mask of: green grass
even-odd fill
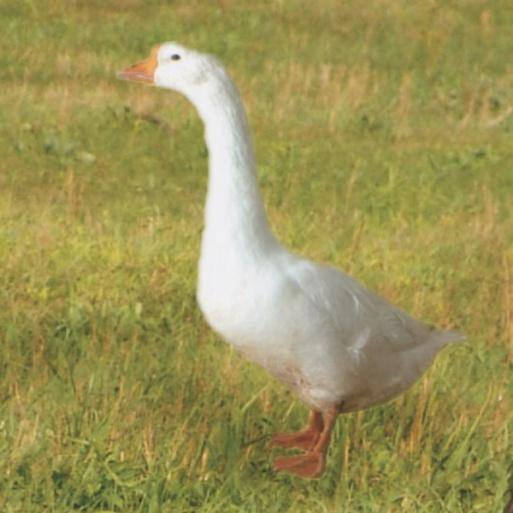
[[[125,1],[3,0],[0,6],[0,412],[0,512],[259,512],[282,513],[503,512],[508,484],[508,469],[513,461],[513,66],[513,12],[509,1],[270,1]],[[325,476],[314,482],[273,474],[265,437],[274,431],[300,427],[307,413],[283,387],[233,352],[208,329],[195,303],[196,268],[206,186],[206,157],[200,120],[185,100],[172,93],[118,82],[114,72],[146,55],[152,44],[171,39],[218,54],[230,69],[247,103],[259,162],[261,185],[273,230],[295,251],[339,266],[416,315],[442,327],[456,327],[468,334],[468,342],[447,349],[413,390],[389,404],[339,418]]]

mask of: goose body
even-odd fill
[[[217,58],[172,43],[165,43],[155,48],[148,59],[121,72],[121,78],[147,82],[182,93],[194,104],[205,126],[205,137],[209,152],[209,181],[199,265],[198,302],[209,325],[226,341],[292,389],[311,410],[309,425],[300,433],[278,434],[272,439],[275,445],[306,449],[304,455],[276,459],[275,468],[306,477],[317,477],[324,471],[326,452],[334,420],[339,413],[358,410],[387,401],[410,387],[429,366],[440,349],[448,343],[461,337],[458,333],[432,329],[333,267],[318,264],[291,253],[274,237],[269,228],[256,180],[255,161],[245,113],[238,91]]]

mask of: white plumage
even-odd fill
[[[386,401],[407,389],[428,367],[439,350],[449,342],[462,338],[457,332],[434,330],[383,299],[337,269],[314,263],[291,253],[280,244],[269,229],[256,180],[254,155],[244,110],[238,91],[217,59],[173,43],[165,43],[154,49],[150,58],[123,71],[120,78],[146,81],[184,94],[195,106],[205,125],[205,136],[209,152],[209,182],[199,266],[198,302],[209,324],[224,339],[287,385],[312,409],[309,426],[300,433],[274,436],[275,445],[307,449],[306,454],[277,460],[274,468],[307,477],[317,477],[324,470],[325,456],[334,419],[338,413],[361,409]]]

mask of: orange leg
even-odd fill
[[[307,478],[316,478],[321,476],[325,468],[326,455],[332,432],[338,412],[335,408],[322,414],[323,424],[323,428],[317,441],[312,449],[305,454],[291,457],[282,457],[275,460],[273,467],[276,471],[283,471]]]
[[[288,448],[293,447],[307,450],[311,450],[317,442],[322,432],[324,423],[323,424],[322,414],[314,410],[311,410],[309,416],[308,425],[304,430],[293,433],[278,433],[271,438],[270,445]]]

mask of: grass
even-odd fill
[[[0,155],[0,510],[7,512],[327,512],[502,512],[505,504],[513,452],[513,144],[512,8],[507,1],[356,2],[257,1],[253,2],[4,0],[0,6]],[[307,413],[287,391],[220,341],[204,323],[195,302],[196,265],[206,184],[206,156],[199,119],[185,100],[169,92],[117,83],[114,72],[144,56],[153,44],[170,38],[217,54],[226,63],[240,87],[249,112],[260,168],[260,181],[273,230],[295,251],[339,266],[414,314],[440,326],[457,327],[469,335],[467,343],[448,348],[413,390],[389,404],[339,418],[325,478],[312,482],[273,473],[264,438],[273,431],[300,427]]]

